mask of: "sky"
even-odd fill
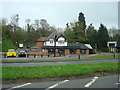
[[[102,22],[108,29],[111,28],[118,28],[118,2],[0,2],[0,7],[1,5],[2,12],[0,12],[3,18],[5,18],[9,21],[7,22],[10,23],[11,16],[17,14],[19,14],[19,26],[24,27],[25,25],[25,20],[27,19],[31,19],[31,23],[34,23],[34,20],[37,19],[46,19],[48,23],[52,26],[56,26],[58,28],[64,28],[66,27],[66,23],[71,23],[69,22],[77,21],[80,12],[84,12],[83,13],[85,17],[87,27],[91,23],[97,30]]]

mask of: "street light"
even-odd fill
[[[56,55],[56,41],[57,35],[55,35],[54,40],[54,58]]]

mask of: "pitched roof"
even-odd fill
[[[80,49],[91,49],[93,48],[89,45],[91,44],[87,45],[89,44],[77,43],[68,43],[68,46],[80,46]]]
[[[91,45],[89,44],[83,44],[90,49],[93,49]]]
[[[58,32],[56,31],[54,32],[47,37],[47,40],[52,39],[56,38],[55,37],[55,34],[57,39],[60,35],[64,35],[63,34],[62,32]]]
[[[47,37],[42,37],[37,40],[38,41],[46,41],[47,39]]]

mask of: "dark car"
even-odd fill
[[[19,51],[18,56],[21,57],[26,57],[26,52],[24,51]]]

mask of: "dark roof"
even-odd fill
[[[54,39],[55,37],[56,34],[56,40],[57,39],[61,36],[63,36],[64,37],[62,32],[58,32],[56,31],[54,32],[47,37],[47,40],[52,39]]]
[[[43,49],[55,49],[53,48],[60,49],[79,49],[81,47],[79,46],[55,46],[57,47],[51,46],[44,46]]]
[[[58,32],[56,31],[54,32],[47,37],[43,37],[39,38],[36,42],[43,41],[48,41],[50,39],[54,39],[55,37],[56,34],[56,39],[57,39],[62,36],[63,37],[65,38],[66,41],[66,39],[63,35],[63,33],[62,32]]]
[[[84,45],[86,44],[80,43],[68,43],[67,47],[68,46],[80,46],[80,49],[90,49],[86,46]]]
[[[38,39],[37,42],[40,41],[47,41],[47,37],[42,37]]]
[[[85,44],[81,43],[68,43],[68,45],[66,46],[56,46],[55,48],[62,49],[79,49],[83,50],[90,49],[89,47],[85,46]],[[42,48],[47,49],[52,49],[55,47],[53,46],[45,46]]]

